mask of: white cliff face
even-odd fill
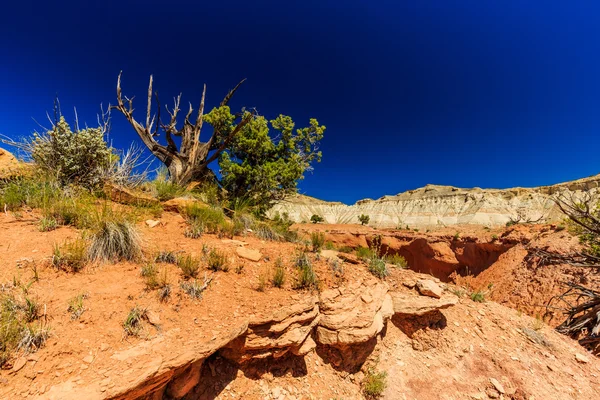
[[[377,200],[365,199],[353,205],[347,205],[337,202],[328,202],[300,195],[279,203],[270,210],[269,215],[287,213],[291,219],[297,222],[309,222],[312,215],[316,214],[324,218],[326,223],[337,224],[358,223],[358,215],[365,214],[370,217],[369,225],[379,227],[429,227],[462,224],[472,224],[492,226],[503,225],[510,221],[551,222],[558,221],[564,218],[552,200],[558,196],[574,196],[579,199],[588,194],[599,199],[600,174],[592,177],[554,185],[530,188],[492,189],[462,189],[449,186],[430,185],[393,196],[385,196]]]

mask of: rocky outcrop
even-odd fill
[[[597,197],[600,184],[600,175],[591,177],[554,185],[532,188],[486,189],[477,188],[465,189],[448,186],[430,185],[393,196],[385,196],[377,200],[365,199],[353,205],[347,205],[337,202],[326,202],[306,196],[298,196],[276,204],[270,211],[271,215],[275,213],[287,213],[291,219],[297,222],[310,221],[311,216],[315,214],[321,216],[328,224],[358,224],[358,215],[365,214],[370,216],[370,225],[377,227],[423,227],[444,226],[460,224],[474,224],[491,226],[504,225],[510,220],[555,221],[563,218],[553,200],[554,196],[573,193],[576,197],[588,192]]]
[[[5,149],[0,148],[0,180],[10,180],[27,173],[29,171],[31,171],[31,165],[26,163],[19,162],[16,157]]]
[[[115,202],[123,204],[139,206],[157,206],[161,203],[157,199],[147,194],[136,191],[114,184],[106,182],[104,186],[104,191],[108,198]]]
[[[214,337],[208,342],[177,343],[178,333],[176,329],[113,355],[115,362],[110,379],[104,378],[79,386],[70,381],[52,387],[40,398],[65,400],[85,398],[89,400],[102,399],[118,399],[123,400],[168,398],[181,399],[188,395],[202,380],[201,371],[205,360],[217,351],[220,356],[238,363],[270,357],[275,358],[290,355],[301,357],[316,349],[336,367],[344,368],[362,362],[372,351],[378,337],[393,316],[421,315],[451,306],[457,302],[456,296],[447,294],[438,299],[422,296],[415,291],[398,292],[389,290],[387,283],[373,279],[353,283],[346,286],[326,290],[319,294],[293,295],[292,304],[276,311],[269,317],[251,320],[247,323],[229,330],[218,338]],[[128,366],[136,363],[137,357],[153,353],[153,361],[145,365],[132,376]]]

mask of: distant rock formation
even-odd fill
[[[270,217],[276,213],[287,213],[291,219],[297,222],[309,222],[312,215],[316,214],[322,217],[327,224],[358,224],[358,216],[362,214],[370,215],[370,225],[377,227],[427,227],[472,224],[492,226],[505,225],[508,221],[552,222],[565,218],[554,204],[553,197],[560,195],[573,195],[580,198],[586,192],[597,198],[600,184],[600,174],[590,177],[554,185],[531,188],[491,189],[472,188],[463,189],[450,186],[430,185],[393,196],[385,196],[377,200],[366,199],[358,201],[353,205],[348,205],[338,202],[328,202],[302,195],[299,195],[276,204],[270,211]]]

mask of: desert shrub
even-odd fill
[[[227,263],[227,259],[226,255],[219,251],[212,248],[207,257],[208,268],[214,271],[222,271],[226,272],[230,269]]]
[[[472,301],[481,303],[485,302],[486,294],[485,292],[481,291],[473,291],[470,296]]]
[[[48,232],[57,229],[58,225],[57,220],[52,217],[44,217],[40,220],[39,229],[42,232]]]
[[[194,220],[192,220],[189,224],[189,225],[184,232],[184,236],[193,239],[197,239],[201,237],[204,232],[204,223],[200,221]]]
[[[348,246],[343,246],[339,248],[338,251],[342,253],[351,253],[355,250],[352,247]]]
[[[142,333],[144,328],[143,323],[143,318],[146,318],[147,310],[137,306],[135,307],[131,309],[123,323],[123,328],[126,336],[133,336],[138,337]]]
[[[196,299],[200,299],[202,297],[202,293],[206,288],[201,285],[196,279],[192,280],[194,281],[182,282],[180,286],[183,291],[191,297]]]
[[[358,216],[358,219],[361,224],[361,225],[365,225],[369,223],[370,219],[370,217],[368,215],[362,214]]]
[[[365,396],[370,399],[375,399],[381,396],[387,385],[387,372],[381,372],[377,373],[373,370],[369,370],[365,375],[365,377],[362,383],[362,389]]]
[[[65,190],[61,191],[59,198],[47,198],[42,200],[43,204],[41,205],[44,218],[49,219],[53,219],[60,225],[70,225],[79,228],[90,228],[92,225],[94,209],[92,196],[88,193],[75,190]]]
[[[64,244],[60,245],[54,244],[53,251],[52,264],[55,268],[72,272],[77,272],[84,268],[88,260],[88,243],[83,239],[75,239],[77,240],[65,242]]]
[[[79,295],[69,300],[68,308],[67,310],[71,315],[71,319],[74,320],[79,319],[82,314],[84,313],[85,309],[83,302],[87,297],[87,294],[79,294]]]
[[[115,156],[113,152],[104,139],[104,131],[102,127],[79,130],[73,131],[62,115],[53,127],[54,128],[43,133],[35,133],[31,145],[31,157],[37,166],[56,178],[63,186],[73,183],[91,189],[99,187],[102,183],[102,178],[106,169],[111,165],[111,161]]]
[[[313,252],[319,252],[322,248],[324,244],[325,240],[325,234],[322,232],[315,232],[311,233],[311,240]]]
[[[158,291],[158,297],[160,302],[167,302],[171,294],[171,288],[170,284],[165,284],[165,285],[161,287]]]
[[[460,238],[460,233],[458,232],[456,232],[453,238],[455,240],[459,240]]]
[[[368,266],[369,271],[375,276],[382,279],[389,275],[389,271],[388,271],[386,263],[384,259],[378,257],[374,257],[370,259]]]
[[[155,262],[159,263],[163,263],[176,264],[177,262],[177,256],[176,252],[172,251],[162,250],[157,254],[155,258]]]
[[[281,288],[285,282],[285,269],[282,261],[279,257],[276,261],[273,275],[272,280],[271,280],[274,287]]]
[[[183,187],[173,182],[168,179],[168,170],[165,168],[161,168],[158,172],[156,177],[150,184],[152,190],[157,198],[161,201],[165,201],[170,200],[174,198],[182,196],[186,191]]]
[[[314,214],[313,214],[310,219],[313,224],[316,224],[324,221],[324,220],[321,216]]]
[[[406,260],[403,256],[396,254],[392,254],[394,255],[385,255],[384,260],[388,263],[395,265],[396,267],[403,268],[408,268],[408,264]]]
[[[141,269],[141,275],[144,279],[147,289],[151,290],[155,289],[159,287],[158,276],[158,269],[156,265],[152,263],[146,263]]]
[[[298,268],[298,280],[296,286],[297,289],[310,289],[317,288],[318,284],[318,279],[313,267],[312,263],[305,252],[300,252],[296,258],[296,265]]]
[[[344,275],[344,271],[343,262],[341,261],[337,258],[331,258],[329,261],[329,266],[331,269],[334,275],[338,277],[342,277]]]
[[[0,300],[0,367],[4,365],[12,356],[14,352],[21,351],[27,353],[35,351],[42,347],[49,336],[49,328],[38,321],[40,307],[36,302],[26,297],[24,302],[20,302],[11,294],[4,294]]]
[[[324,244],[324,249],[329,250],[335,250],[335,245],[330,241],[326,241]]]
[[[291,222],[277,221],[266,222],[257,222],[254,227],[254,232],[257,237],[263,240],[277,241],[298,242],[298,233],[289,229],[292,223]]]
[[[200,269],[200,260],[199,260],[191,255],[186,255],[178,258],[177,265],[181,269],[183,274],[185,278],[194,278],[197,276]]]
[[[492,242],[494,242],[498,240],[498,237],[495,233],[491,238]]]
[[[362,247],[357,247],[355,251],[356,256],[360,259],[364,261],[369,260],[375,256],[376,255],[373,249]]]
[[[190,224],[202,224],[206,233],[218,233],[222,227],[224,227],[226,222],[224,213],[221,208],[208,207],[197,204],[191,204],[184,209],[183,211]]]
[[[131,261],[140,257],[142,253],[141,248],[141,239],[139,235],[138,230],[132,222],[125,220],[109,220],[101,220],[92,232],[91,237],[91,244],[89,250],[90,259],[96,261],[108,261],[115,262],[123,260]]]

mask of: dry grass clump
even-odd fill
[[[4,294],[0,300],[0,367],[12,358],[13,354],[19,352],[28,353],[36,351],[44,345],[50,333],[48,326],[40,320],[40,307],[36,301],[27,297],[22,301],[17,300],[13,294]]]
[[[88,244],[85,240],[80,238],[73,241],[68,241],[61,245],[54,244],[53,255],[51,263],[55,268],[71,272],[78,272],[84,268],[88,260]]]
[[[312,232],[311,235],[312,248],[313,252],[318,252],[322,249],[325,242],[325,234],[322,232]]]
[[[67,311],[71,314],[71,319],[74,320],[79,319],[82,314],[84,313],[85,309],[83,302],[88,296],[87,294],[83,293],[75,297],[70,300]]]
[[[132,336],[139,337],[144,329],[143,322],[143,318],[145,318],[147,313],[147,309],[136,306],[131,309],[126,318],[123,324],[124,332],[126,336]]]
[[[177,263],[177,253],[174,251],[161,250],[155,257],[155,262],[160,263],[178,264]]]
[[[198,274],[200,269],[200,260],[196,258],[191,255],[185,255],[178,258],[177,263],[178,267],[181,269],[185,279],[191,278],[195,278]]]
[[[141,247],[141,239],[137,229],[133,223],[129,221],[100,220],[97,227],[92,233],[91,238],[91,244],[89,250],[89,256],[92,261],[108,261],[115,262],[123,260],[131,261],[139,258],[142,254]]]
[[[196,278],[192,281],[182,282],[180,286],[183,291],[191,297],[195,299],[199,299],[202,297],[202,293],[207,289],[209,285],[212,280],[212,277],[207,277],[205,274],[204,281],[201,285]]]
[[[273,286],[279,288],[283,287],[283,286],[285,282],[285,268],[284,268],[282,260],[278,257],[275,264],[275,268],[271,282],[272,282]]]
[[[203,227],[203,231],[207,233],[217,233],[226,228],[226,223],[225,216],[222,209],[214,207],[208,207],[197,204],[191,204],[184,209],[183,213],[192,227],[194,225]]]
[[[207,256],[207,260],[208,268],[214,271],[222,271],[226,272],[230,269],[227,262],[227,258],[225,254],[215,249],[211,249]]]

